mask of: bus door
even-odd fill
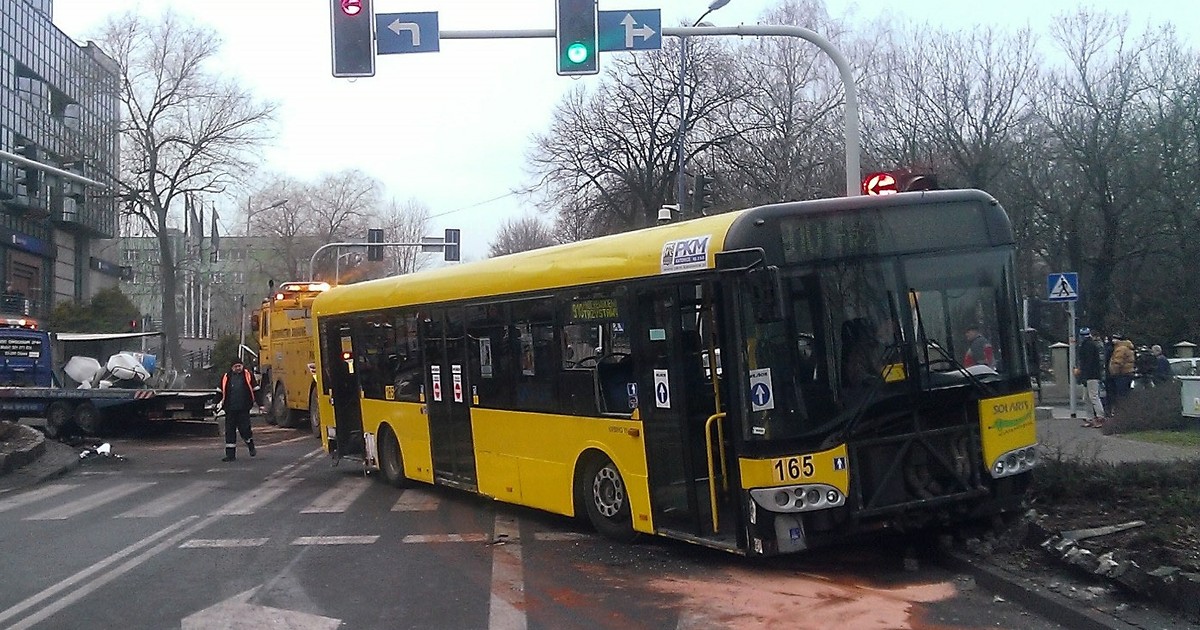
[[[321,322],[322,364],[325,378],[324,389],[330,396],[334,412],[331,419],[332,431],[325,430],[335,442],[329,446],[329,452],[336,459],[343,457],[365,457],[365,446],[361,410],[361,389],[356,368],[356,359],[353,349],[351,330],[348,324]]]
[[[639,367],[641,396],[640,412],[644,423],[654,519],[659,531],[674,532],[690,537],[702,537],[732,546],[736,544],[736,529],[724,484],[730,463],[725,461],[719,433],[725,396],[716,313],[718,297],[717,284],[713,280],[691,281],[641,290],[636,297],[638,315],[634,349]]]
[[[474,491],[477,486],[470,412],[470,389],[466,359],[467,346],[465,333],[464,312],[462,308],[435,309],[424,317],[422,340],[426,366],[426,399],[434,474],[437,482]]]

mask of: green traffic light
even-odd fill
[[[566,52],[566,56],[572,63],[579,64],[587,61],[589,55],[589,51],[586,45],[580,42],[574,42],[567,47]]]

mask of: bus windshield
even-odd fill
[[[741,305],[750,392],[771,392],[771,399],[751,397],[745,437],[751,440],[789,439],[829,430],[830,423],[844,422],[860,407],[911,387],[933,388],[971,385],[1016,377],[1024,369],[1019,342],[1010,335],[1013,314],[1004,309],[1012,294],[1011,251],[994,251],[893,257],[862,261],[843,261],[783,272],[786,316],[781,321],[761,321],[759,306],[748,300]]]

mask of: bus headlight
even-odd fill
[[[1037,465],[1038,457],[1036,444],[1024,447],[1001,454],[992,465],[990,473],[993,478],[1000,478],[1027,472]]]
[[[750,490],[751,497],[758,506],[767,511],[779,513],[791,513],[804,512],[843,506],[845,502],[845,495],[838,489],[825,484],[802,484],[773,488],[762,488]]]

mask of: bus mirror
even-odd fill
[[[750,285],[756,318],[759,323],[766,323],[784,320],[784,306],[782,281],[778,267],[772,266],[755,268],[749,272]]]

